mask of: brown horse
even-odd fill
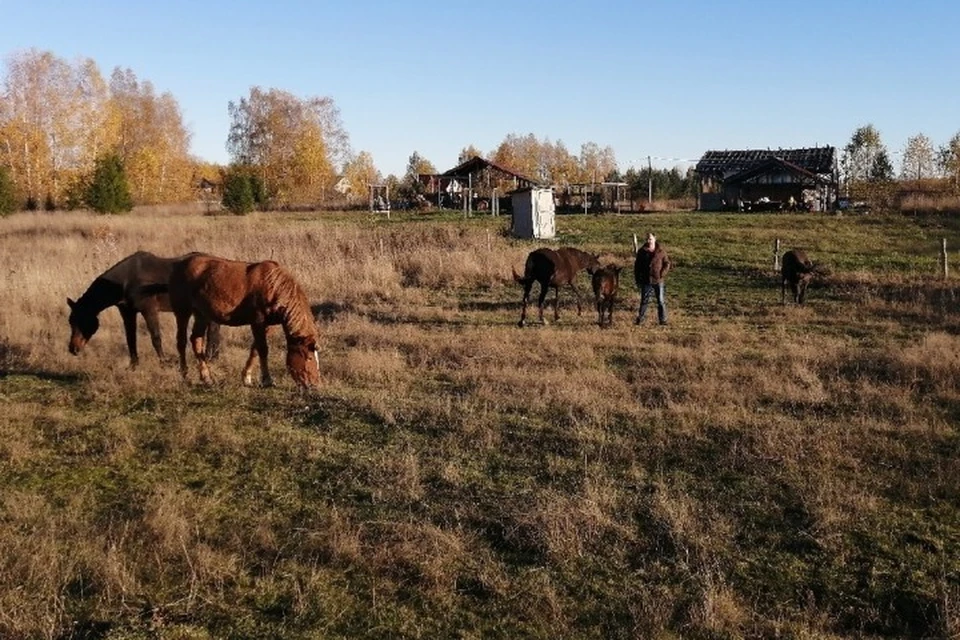
[[[145,251],[138,251],[120,261],[98,276],[78,300],[66,299],[70,309],[69,322],[72,331],[67,350],[77,356],[99,328],[99,314],[108,307],[117,306],[123,321],[131,367],[138,365],[136,318],[138,313],[143,316],[154,348],[159,358],[164,360],[158,312],[171,312],[169,296],[166,290],[173,264],[187,256],[172,258],[163,258]],[[219,347],[219,326],[211,323],[208,332],[208,355],[213,360]]]
[[[792,291],[794,303],[804,304],[806,290],[815,273],[814,265],[803,250],[797,249],[787,251],[783,256],[781,268],[781,303],[785,304],[785,293],[788,283]]]
[[[517,326],[524,327],[530,293],[534,282],[538,282],[540,286],[538,305],[539,322],[544,323],[543,308],[549,286],[553,287],[556,293],[554,305],[554,320],[558,321],[559,291],[561,286],[566,285],[570,287],[576,297],[578,314],[582,314],[581,298],[575,282],[577,274],[582,270],[591,270],[599,268],[598,256],[590,254],[575,248],[563,247],[556,250],[541,248],[530,253],[526,259],[524,273],[522,277],[513,269],[513,279],[524,287],[523,304],[521,317]]]
[[[623,267],[612,263],[602,268],[592,271],[592,287],[594,292],[598,317],[598,326],[613,325],[613,310],[618,290],[620,273]]]
[[[211,321],[228,326],[250,325],[253,337],[253,342],[243,373],[244,384],[253,385],[253,365],[259,357],[262,386],[273,386],[266,359],[268,354],[267,333],[270,326],[280,324],[286,336],[287,350],[286,364],[288,371],[300,387],[316,386],[319,382],[319,362],[316,325],[305,294],[300,286],[288,272],[274,261],[250,263],[203,255],[192,255],[174,264],[169,283],[170,300],[177,322],[177,345],[182,376],[187,376],[186,354],[187,325],[192,315],[194,320],[190,341],[199,366],[201,378],[206,384],[212,381],[203,348],[204,331]]]

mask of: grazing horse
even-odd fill
[[[619,286],[619,276],[623,267],[612,263],[600,269],[592,270],[592,287],[594,292],[598,317],[598,326],[613,325],[613,310]]]
[[[814,276],[814,266],[802,249],[795,249],[786,252],[783,256],[781,270],[781,304],[785,303],[785,295],[787,284],[791,288],[794,302],[798,304],[804,303],[807,286]]]
[[[270,326],[280,324],[285,334],[287,346],[286,366],[291,376],[300,387],[307,387],[319,385],[319,360],[315,320],[303,289],[285,269],[273,261],[249,263],[205,255],[192,255],[174,264],[169,283],[170,300],[177,323],[177,342],[181,374],[187,376],[186,354],[187,327],[190,317],[195,317],[190,339],[202,380],[209,384],[212,380],[202,346],[204,331],[211,321],[228,326],[250,325],[253,341],[243,373],[244,384],[253,386],[253,367],[259,357],[262,386],[272,386],[267,360],[268,352],[267,333]]]
[[[524,287],[523,306],[518,326],[524,327],[530,293],[534,282],[538,282],[540,286],[538,303],[539,321],[544,324],[543,311],[544,303],[549,287],[553,287],[556,293],[554,305],[554,321],[558,320],[559,292],[561,285],[568,285],[574,293],[577,301],[578,314],[582,314],[581,299],[575,283],[577,274],[582,270],[590,270],[599,268],[598,256],[590,254],[575,248],[563,247],[556,250],[542,248],[535,250],[528,255],[522,277],[513,269],[513,279]]]
[[[164,360],[158,313],[171,311],[170,303],[166,288],[174,262],[183,258],[162,258],[146,251],[139,251],[121,260],[96,278],[78,300],[66,299],[70,309],[69,322],[72,331],[67,350],[77,356],[99,328],[98,314],[110,306],[117,306],[123,321],[131,368],[138,365],[136,318],[138,313],[142,314],[151,337],[152,344],[159,358]],[[208,345],[210,358],[214,358],[219,345],[219,325],[210,324]]]

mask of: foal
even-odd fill
[[[598,324],[601,328],[613,324],[613,310],[619,286],[619,275],[623,267],[612,263],[604,267],[592,271],[592,283],[598,315]]]
[[[814,266],[802,249],[795,249],[786,252],[782,257],[781,278],[781,304],[785,303],[785,293],[788,283],[791,288],[794,302],[798,304],[803,304],[807,287],[814,275]]]

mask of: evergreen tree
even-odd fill
[[[226,177],[224,183],[223,204],[226,209],[237,215],[247,214],[254,209],[255,201],[254,186],[250,177],[241,171],[233,170]]]
[[[118,213],[130,211],[134,207],[122,160],[118,154],[108,154],[100,157],[97,161],[93,176],[86,194],[86,205],[100,213]]]
[[[894,179],[894,170],[887,153],[885,149],[881,149],[875,156],[870,168],[869,179],[872,182],[888,182]]]
[[[6,167],[0,166],[0,216],[6,215],[13,212],[16,208],[17,203],[16,198],[15,186]]]

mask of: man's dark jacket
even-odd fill
[[[634,269],[635,280],[638,287],[654,284],[662,284],[671,267],[671,264],[666,252],[658,241],[652,251],[646,243],[641,247],[637,253]]]

